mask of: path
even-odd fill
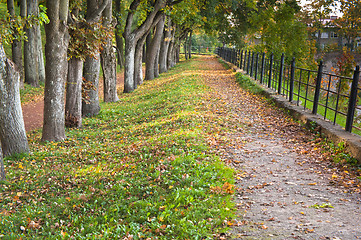
[[[227,128],[234,129],[225,134],[227,146],[218,145],[219,151],[223,154],[223,159],[237,170],[237,186],[239,190],[235,197],[236,202],[239,209],[239,216],[232,229],[229,239],[361,239],[361,203],[360,186],[352,188],[355,184],[352,179],[345,183],[353,186],[342,186],[332,184],[340,177],[338,170],[330,167],[327,154],[322,154],[320,148],[315,141],[311,141],[311,134],[289,118],[281,111],[272,106],[264,99],[241,90],[235,82],[234,75],[229,71],[225,71],[222,65],[214,58],[202,58],[212,71],[204,74],[210,87],[214,89],[212,99],[220,99],[219,104],[212,104],[213,111],[220,114],[226,114],[227,122]]]

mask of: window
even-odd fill
[[[324,39],[329,37],[329,36],[328,32],[322,32],[321,34],[321,38]]]
[[[338,36],[336,32],[330,32],[330,38],[338,38]]]

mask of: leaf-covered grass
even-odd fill
[[[233,172],[223,164],[208,143],[218,130],[205,118],[210,114],[203,105],[205,95],[209,90],[202,82],[202,76],[197,75],[197,70],[202,69],[201,64],[194,61],[188,61],[180,64],[156,80],[146,82],[131,94],[123,94],[117,103],[102,104],[102,111],[98,117],[85,119],[83,129],[68,129],[66,141],[58,143],[40,143],[40,131],[29,135],[32,154],[6,158],[7,181],[0,183],[0,238],[7,239],[132,239],[175,239],[213,239],[215,235],[225,231],[225,220],[229,220],[233,217],[234,207],[231,199],[233,191]]]
[[[40,86],[36,88],[37,87],[32,87],[32,86],[26,83],[24,83],[24,88],[22,89],[20,89],[20,96],[22,104],[34,101],[38,101],[39,99],[43,98],[44,90],[44,83],[40,83]]]

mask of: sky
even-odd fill
[[[300,5],[303,6],[308,2],[310,1],[308,0],[300,0],[298,1],[302,4]],[[335,7],[334,14],[334,15],[341,16],[342,15],[339,10],[338,11]]]

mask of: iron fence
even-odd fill
[[[314,70],[297,67],[295,57],[290,62],[286,62],[284,53],[279,59],[275,58],[274,54],[258,53],[247,50],[240,50],[232,48],[217,48],[215,53],[225,60],[232,63],[240,68],[261,84],[269,88],[305,109],[311,110],[313,114],[319,114],[326,120],[339,125],[347,131],[356,133],[361,135],[361,105],[358,105],[361,95],[361,89],[358,85],[360,74],[360,67],[356,66],[353,77],[341,76],[323,71],[323,61],[319,63],[317,70]]]

